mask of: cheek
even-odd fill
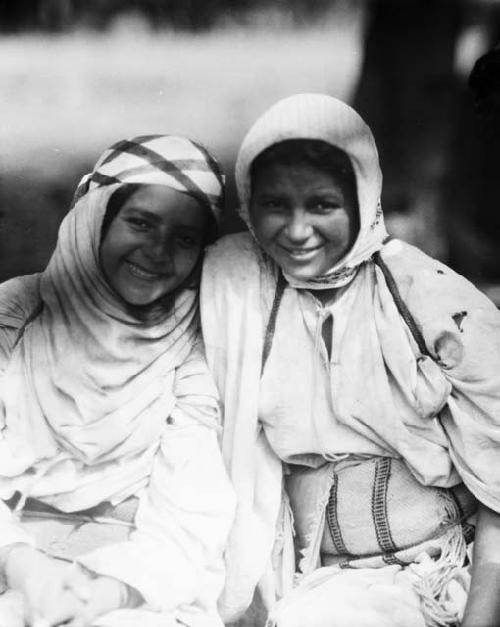
[[[258,240],[264,243],[274,237],[280,230],[283,224],[283,220],[278,216],[274,215],[265,214],[263,215],[258,215],[251,219],[251,223]]]
[[[353,238],[353,231],[350,218],[344,211],[343,213],[336,215],[319,227],[323,235],[332,246],[344,247],[349,245]]]
[[[175,256],[175,260],[176,274],[184,279],[191,273],[202,253],[202,247],[194,249],[177,249]]]
[[[99,256],[101,269],[105,276],[109,279],[112,275],[116,267],[117,263],[118,254],[116,248],[111,240],[107,237],[103,242],[100,249]]]
[[[101,250],[100,252],[101,258],[105,258],[109,260],[117,259],[127,250],[133,246],[133,235],[123,228],[121,222],[115,220],[111,225],[101,245]]]
[[[138,247],[137,238],[132,234],[121,226],[120,222],[115,220],[112,224],[101,245],[99,255],[101,270],[108,282],[113,285],[118,280],[123,269],[123,259],[129,256]]]

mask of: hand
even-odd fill
[[[127,585],[113,578],[103,576],[99,576],[89,582],[89,595],[84,605],[71,621],[67,623],[67,627],[90,627],[93,623],[94,619],[106,613],[118,608],[126,606],[127,600]]]
[[[9,587],[18,591],[23,595],[26,615],[25,619],[30,626],[42,625],[50,627],[72,620],[82,615],[87,600],[91,594],[90,589],[91,579],[79,568],[73,564],[52,558],[28,545],[18,545],[10,550],[5,560],[4,566],[5,574]]]

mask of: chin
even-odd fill
[[[291,267],[287,264],[285,264],[280,266],[283,272],[289,276],[301,281],[307,281],[321,275],[321,272],[316,270],[315,268],[303,268]]]
[[[131,306],[144,307],[151,305],[155,302],[162,297],[162,294],[156,295],[157,294],[151,295],[142,295],[135,293],[130,293],[126,294],[122,294],[122,298]]]
[[[129,299],[124,299],[126,303],[130,306],[135,307],[147,307],[152,304],[154,300],[145,299],[141,299],[127,298]]]
[[[298,280],[307,281],[323,275],[326,271],[324,269],[324,264],[322,260],[314,259],[307,263],[301,263],[299,262],[295,263],[291,262],[289,258],[285,258],[281,255],[271,255],[277,264],[285,274]]]

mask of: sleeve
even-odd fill
[[[224,582],[223,554],[235,507],[233,492],[223,465],[218,443],[218,429],[219,415],[215,389],[199,349],[195,349],[189,359],[177,370],[175,385],[176,404],[164,428],[152,469],[148,487],[141,496],[135,522],[136,528],[127,542],[114,544],[95,551],[80,560],[85,566],[100,574],[117,578],[139,591],[148,605],[158,611],[172,613],[190,625],[222,626],[216,610],[216,603]]]
[[[495,511],[500,511],[500,312],[491,301],[468,281],[441,263],[428,257],[416,249],[396,241],[388,245],[387,260],[402,292],[402,296],[424,337],[427,348],[452,386],[446,405],[440,414],[440,420],[447,437],[450,456],[461,478],[473,494],[483,503]]]
[[[484,504],[495,511],[500,512],[500,312],[491,307],[485,308],[475,308],[463,309],[449,328],[443,331],[435,338],[434,345],[437,358],[452,386],[451,394],[441,416],[441,421],[450,441],[450,454],[459,474],[472,493]]]

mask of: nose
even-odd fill
[[[172,247],[171,239],[168,234],[161,233],[157,233],[144,244],[143,253],[150,261],[157,265],[172,267],[173,262]]]
[[[305,242],[313,233],[313,228],[306,212],[302,210],[294,210],[289,217],[285,229],[286,235],[290,242],[297,244]]]

